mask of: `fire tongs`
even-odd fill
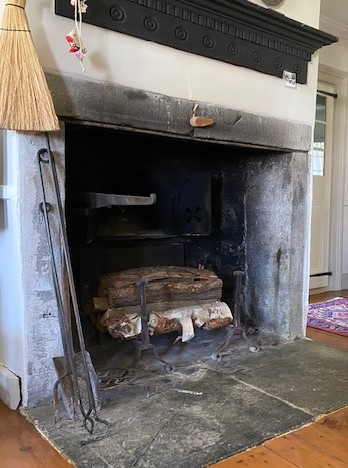
[[[140,293],[141,321],[142,328],[140,335],[134,342],[136,350],[134,361],[135,364],[139,359],[141,355],[142,351],[146,350],[151,349],[153,354],[156,359],[163,363],[164,363],[166,372],[172,372],[174,369],[171,364],[161,358],[157,352],[154,346],[150,341],[150,335],[148,321],[149,323],[149,311],[146,304],[146,290],[147,280],[142,278],[137,281],[136,284],[138,286]]]
[[[57,393],[57,385],[61,385],[62,393],[68,394],[67,400],[71,400],[75,410],[76,400],[83,418],[83,425],[91,436],[94,431],[96,421],[107,426],[106,430],[103,434],[89,438],[81,443],[83,445],[106,437],[111,426],[110,422],[99,417],[97,411],[98,403],[96,393],[96,381],[92,381],[95,371],[85,345],[78,304],[68,243],[67,233],[64,221],[63,207],[59,189],[58,180],[54,157],[52,155],[48,134],[46,134],[47,148],[40,149],[37,154],[42,190],[43,202],[39,205],[43,213],[51,262],[51,267],[55,293],[57,301],[58,313],[64,356],[53,358],[57,373],[61,373],[54,390],[55,398]],[[71,332],[71,323],[69,323],[68,312],[64,306],[63,295],[58,276],[58,270],[54,253],[50,223],[48,214],[51,206],[47,201],[42,167],[42,163],[49,166],[58,217],[59,227],[61,233],[64,264],[67,273],[69,296],[71,301],[76,328],[79,347],[79,352],[75,353]]]

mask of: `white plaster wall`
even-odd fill
[[[321,0],[308,0],[304,1],[298,0],[285,0],[284,3],[277,7],[273,7],[272,9],[281,13],[290,18],[316,28],[318,27],[319,17],[319,8]],[[262,0],[248,0],[252,3],[256,4],[265,8],[271,8],[264,4]]]
[[[320,62],[322,64],[341,71],[348,73],[348,58],[347,54],[348,50],[348,39],[340,38],[339,37],[339,41],[336,43],[321,49],[319,52]],[[331,32],[334,34],[334,31]]]
[[[25,347],[24,332],[24,313],[22,305],[21,286],[21,260],[19,238],[20,227],[19,209],[17,196],[18,176],[18,157],[16,132],[0,132],[0,251],[0,363],[19,376],[23,376]],[[11,153],[11,159],[5,159]]]

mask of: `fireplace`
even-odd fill
[[[262,116],[214,105],[150,93],[121,86],[49,73],[47,77],[61,123],[61,130],[48,135],[56,162],[61,193],[64,201],[70,247],[79,298],[83,304],[94,296],[99,276],[105,273],[140,267],[174,266],[212,270],[223,282],[222,299],[232,310],[234,303],[234,271],[244,271],[243,289],[245,312],[244,320],[260,334],[273,334],[283,341],[291,341],[304,336],[307,306],[310,193],[310,158],[311,126],[304,124]],[[21,184],[24,195],[20,216],[28,222],[23,244],[26,255],[25,281],[31,292],[26,297],[28,338],[28,374],[23,386],[23,404],[30,407],[51,399],[55,375],[51,357],[63,355],[43,219],[39,206],[42,200],[38,170],[33,162],[36,152],[47,145],[42,134],[21,134],[19,144],[22,159]],[[94,210],[89,196],[99,194],[139,197],[147,204],[124,206],[98,198],[102,206]],[[52,197],[53,243],[57,259],[61,256],[59,231],[54,214],[54,199],[47,179],[47,195]],[[212,119],[215,124],[204,128],[194,128],[189,124],[193,109],[198,104],[198,114]],[[100,338],[84,317],[85,336],[89,344]]]
[[[227,146],[145,133],[67,123],[65,131],[66,164],[65,168],[67,225],[84,322],[89,321],[96,327],[85,326],[85,335],[91,346],[101,340],[104,346],[109,332],[114,339],[138,339],[141,319],[141,299],[136,280],[146,280],[146,306],[149,311],[148,321],[152,335],[171,333],[170,341],[198,339],[195,329],[199,326],[209,330],[224,327],[232,322],[233,299],[235,286],[233,272],[245,268],[245,227],[244,212],[246,160],[253,157],[248,149],[238,148],[232,149]],[[114,349],[114,354],[125,344],[121,342]],[[116,276],[111,285],[110,275]],[[257,324],[251,323],[247,325],[257,328]]]
[[[95,324],[110,306],[131,306],[139,305],[139,296],[128,287],[128,297],[112,301],[111,297],[104,307],[100,302],[107,297],[98,298],[97,308],[93,311],[93,300],[98,294],[99,277],[117,271],[150,267],[159,269],[169,266],[169,281],[173,282],[176,275],[178,284],[187,285],[190,292],[185,291],[171,292],[168,308],[193,305],[205,299],[220,299],[220,287],[216,292],[207,290],[193,292],[191,283],[183,282],[184,267],[205,269],[214,272],[223,282],[222,300],[232,308],[234,291],[233,272],[245,268],[245,227],[244,212],[246,160],[253,157],[253,153],[246,149],[232,149],[227,146],[128,131],[66,124],[66,195],[67,219],[71,248],[75,261],[75,275],[80,289],[80,302]],[[166,302],[166,295],[161,289],[151,301],[156,310],[156,302]],[[207,277],[207,287],[215,287],[214,278],[211,285]],[[122,308],[122,311],[134,313],[133,309]],[[173,273],[173,267],[181,267]],[[196,283],[200,279],[197,272]],[[157,284],[160,279],[156,273]]]

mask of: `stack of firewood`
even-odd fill
[[[194,337],[194,326],[208,329],[220,328],[232,323],[232,314],[227,304],[221,301],[222,293],[222,280],[216,276],[214,272],[200,268],[166,266],[164,267],[155,267],[141,268],[119,271],[103,275],[100,279],[98,290],[98,296],[93,299],[94,311],[101,313],[98,323],[99,329],[105,328],[114,338],[133,338],[141,332],[140,288],[136,283],[140,280],[145,280],[146,305],[149,315],[149,330],[151,334],[160,334],[175,331],[180,332],[182,341],[187,341]]]

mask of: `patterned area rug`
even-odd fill
[[[348,298],[336,297],[335,298],[325,301],[317,303],[309,304],[309,307],[307,319],[307,326],[329,332],[348,337]]]

